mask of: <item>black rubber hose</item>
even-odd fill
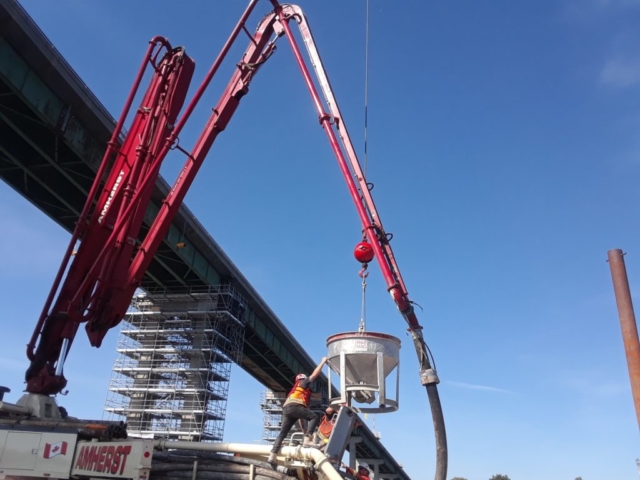
[[[279,466],[276,470],[268,463],[246,458],[208,452],[178,451],[169,452],[158,452],[154,453],[151,470],[150,480],[168,480],[172,478],[193,478],[195,466],[196,480],[248,480],[250,476],[250,467],[254,465],[254,480],[291,480],[296,478],[296,471]]]
[[[436,449],[436,463],[435,480],[446,480],[448,465],[448,451],[445,424],[442,408],[437,388],[437,378],[435,381],[428,379],[429,383],[425,384],[431,411],[435,437]],[[421,332],[412,332],[412,338],[420,366],[421,372],[427,372],[433,368],[429,359],[429,350],[422,337]]]
[[[436,445],[436,465],[435,480],[446,480],[448,465],[448,453],[446,432],[442,408],[436,383],[426,386],[429,401],[431,409]]]

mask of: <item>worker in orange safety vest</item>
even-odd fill
[[[356,480],[371,480],[370,472],[368,464],[364,462],[360,462],[357,471],[347,466],[346,464],[342,463],[342,467],[346,469],[347,476],[348,475]]]
[[[319,426],[317,431],[317,435],[324,444],[328,443],[329,439],[335,423],[335,418],[336,410],[330,406],[325,409],[325,415],[323,415]]]
[[[288,394],[283,407],[282,423],[280,432],[274,442],[268,462],[272,464],[277,463],[277,454],[285,438],[297,420],[304,419],[308,421],[307,429],[305,434],[303,446],[317,446],[313,441],[312,437],[317,424],[319,420],[318,416],[308,408],[311,395],[311,384],[319,375],[328,358],[323,357],[321,361],[316,367],[309,377],[302,373],[297,375],[293,387]]]

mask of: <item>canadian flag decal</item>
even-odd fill
[[[65,455],[67,451],[67,447],[68,445],[66,441],[63,441],[52,444],[46,443],[45,446],[43,457],[46,459],[52,458],[59,455]]]

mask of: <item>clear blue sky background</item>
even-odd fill
[[[638,431],[606,256],[608,248],[625,248],[633,291],[640,280],[640,250],[638,220],[640,159],[640,3],[636,0],[477,1],[371,0],[369,180],[376,184],[374,195],[387,230],[395,234],[393,245],[412,298],[425,307],[420,317],[442,381],[440,391],[448,429],[450,475],[485,480],[500,472],[514,480],[636,480]],[[306,349],[318,360],[324,353],[326,336],[358,327],[361,282],[351,253],[361,230],[343,182],[285,42],[260,73],[227,131],[218,140],[187,198],[187,204]],[[186,47],[198,63],[196,81],[202,77],[244,7],[245,1],[135,2],[22,0],[25,7],[90,88],[114,115],[120,111],[149,38],[159,33]],[[0,286],[3,298],[1,382],[18,390],[26,363],[23,351],[69,236],[4,184],[0,183]],[[414,479],[433,478],[434,442],[426,395],[419,383],[415,354],[376,268],[371,269],[367,327],[402,338],[401,411],[374,419],[386,446]],[[365,0],[302,1],[357,147],[362,152]],[[71,392],[62,401],[75,416],[101,417],[117,334],[112,332],[101,350],[90,350],[85,339],[77,341],[66,368]],[[260,386],[240,369],[234,367],[224,440],[252,442],[261,438]],[[232,70],[227,64],[181,141],[190,146]],[[181,160],[170,158],[162,173],[171,181]],[[235,63],[245,45],[243,41],[230,57]]]

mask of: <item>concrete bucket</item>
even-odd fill
[[[399,360],[400,340],[390,335],[372,332],[347,332],[334,335],[327,339],[328,363],[330,367],[329,379],[331,383],[331,371],[335,372],[340,378],[340,388],[341,396],[330,399],[332,404],[342,403],[365,413],[382,413],[398,410],[399,378]],[[386,379],[397,367],[396,376],[395,397],[387,397]],[[364,404],[372,404],[377,400],[378,405],[356,407],[353,402]]]

